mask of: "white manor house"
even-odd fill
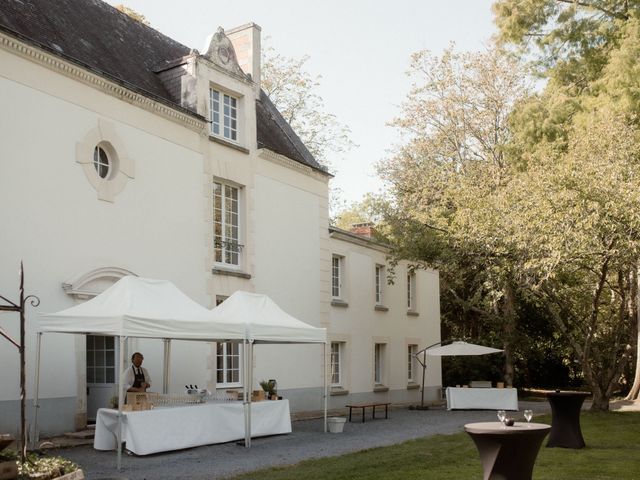
[[[330,346],[330,410],[357,401],[419,402],[421,373],[411,353],[440,340],[439,283],[438,271],[412,270],[406,261],[396,265],[394,284],[388,284],[388,248],[366,235],[329,227],[328,186],[331,176],[314,158],[261,89],[261,28],[253,23],[227,30],[217,29],[200,52],[175,41],[98,0],[2,0],[0,7],[0,296],[17,301],[19,262],[25,262],[25,293],[39,296],[41,306],[27,308],[27,396],[29,408],[34,394],[37,312],[55,312],[86,301],[126,275],[169,280],[199,304],[211,308],[238,290],[267,294],[286,312],[311,325],[327,329]],[[43,435],[83,428],[117,391],[119,346],[114,337],[48,334],[42,348],[39,423]],[[261,379],[277,379],[278,393],[289,400],[292,411],[321,410],[323,403],[323,349],[301,345],[258,345],[254,350],[254,390]],[[230,343],[199,343],[174,341],[172,345],[171,390],[179,394],[187,383],[218,391],[241,387],[240,346]],[[16,347],[0,336],[0,432],[17,432],[19,420],[19,357]],[[156,340],[128,339],[126,353],[142,351],[156,388],[161,385],[163,344]],[[425,400],[437,399],[441,384],[440,362],[436,357],[426,372]],[[19,316],[12,312],[0,312],[0,328],[13,338],[19,338]]]

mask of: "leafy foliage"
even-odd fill
[[[511,138],[508,117],[514,105],[528,94],[528,86],[516,59],[497,49],[477,54],[457,54],[451,46],[438,58],[425,51],[414,54],[410,72],[415,82],[403,107],[402,115],[392,123],[403,133],[405,140],[397,154],[378,165],[380,174],[389,184],[393,198],[385,215],[391,237],[397,247],[396,256],[414,260],[419,264],[437,267],[441,275],[443,338],[494,338],[506,349],[506,380],[510,385],[513,380],[513,348],[515,344],[517,316],[516,305],[517,288],[511,248],[503,233],[509,226],[499,208],[505,208],[501,191],[514,173],[505,152]]]
[[[0,453],[0,461],[15,461],[18,465],[18,478],[21,480],[28,480],[34,478],[41,478],[54,479],[73,472],[79,470],[78,465],[62,457],[54,457],[32,453],[28,453],[25,464],[20,464],[18,453],[11,451],[4,451]]]

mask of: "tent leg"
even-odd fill
[[[323,393],[324,425],[324,433],[327,433],[328,429],[328,420],[327,416],[328,402],[328,376],[327,353],[327,344],[326,341],[323,345]]]
[[[164,346],[163,365],[163,386],[162,390],[163,394],[169,394],[170,363],[171,349],[171,339],[163,339]]]
[[[250,438],[248,422],[248,403],[249,397],[248,376],[249,378],[248,369],[248,343],[246,339],[243,342],[243,353],[242,357],[243,361],[243,406],[244,420],[245,440],[244,444],[247,449],[250,443]]]
[[[36,358],[36,373],[35,378],[34,401],[34,425],[32,439],[32,447],[34,450],[37,446],[39,439],[38,419],[39,399],[39,387],[40,375],[41,341],[42,333],[38,331],[37,335]]]
[[[251,395],[253,383],[253,342],[249,341],[247,345],[248,347],[248,390],[249,394],[247,404],[247,421],[245,439],[245,447],[250,449],[251,445],[251,404],[252,400]]]
[[[125,343],[126,337],[121,335],[119,338],[120,353],[119,378],[118,382],[119,392],[118,396],[119,400],[118,405],[118,416],[117,439],[117,470],[122,471],[122,408],[125,397],[123,389],[123,375],[120,373],[123,371],[125,363]]]

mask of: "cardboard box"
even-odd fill
[[[252,393],[252,402],[264,401],[266,397],[265,392],[264,390],[254,390]]]

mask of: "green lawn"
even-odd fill
[[[407,442],[390,447],[372,449],[352,454],[306,461],[293,466],[274,468],[233,477],[238,480],[243,479],[267,478],[271,480],[320,480],[325,479],[338,480],[345,479],[449,480],[482,479],[482,470],[475,445],[466,433],[450,435],[439,435]],[[640,480],[640,413],[585,413],[581,417],[581,426],[587,447],[580,450],[556,448],[545,448],[546,438],[535,465],[533,479],[538,480],[564,480],[568,479],[585,480]],[[535,422],[550,423],[550,417],[536,417]]]

